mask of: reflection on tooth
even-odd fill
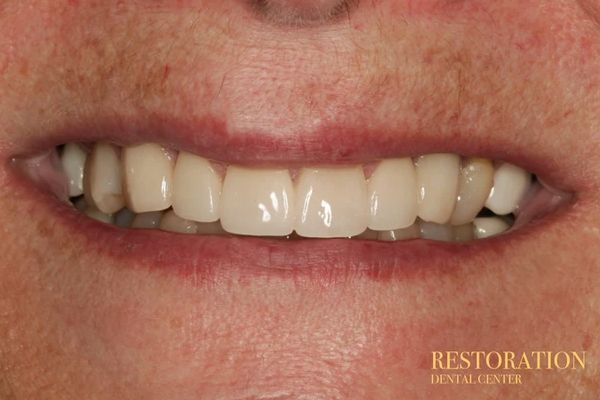
[[[166,231],[180,233],[193,234],[197,233],[197,226],[195,222],[183,219],[178,216],[171,210],[165,212],[161,220],[160,225],[160,229]]]
[[[103,223],[112,224],[113,220],[113,216],[109,214],[104,213],[92,207],[88,207],[84,212],[87,216],[93,219]]]
[[[122,187],[121,168],[118,155],[118,150],[110,144],[98,143],[95,146],[86,163],[84,181],[84,187],[86,202],[90,205],[107,214],[111,214],[116,212],[123,208],[125,204]]]
[[[160,224],[162,218],[163,212],[157,211],[158,212],[153,212],[137,214],[131,224],[131,228],[144,229],[151,229],[158,228]]]
[[[458,192],[456,205],[450,221],[451,225],[462,225],[472,222],[484,206],[493,184],[494,169],[492,162],[486,159],[478,158],[468,158],[463,164],[460,172]]]
[[[480,239],[485,238],[499,234],[505,231],[510,227],[508,223],[501,218],[497,217],[486,217],[482,218],[476,218],[473,223],[475,228],[474,233],[476,239]]]
[[[368,181],[368,189],[370,205],[370,216],[368,225],[370,229],[382,231],[398,229],[408,227],[414,223],[417,216],[417,186],[415,169],[411,158],[383,160],[377,167]]]
[[[83,183],[84,171],[87,155],[80,146],[74,143],[67,143],[64,147],[61,159],[63,169],[67,178],[69,195],[71,197],[79,196],[83,194]]]
[[[227,171],[223,185],[223,190],[221,202],[221,223],[224,230],[230,233],[261,236],[285,236],[291,234],[294,225],[293,214],[294,191],[292,181],[287,169],[254,169],[230,166]]]
[[[173,209],[177,215],[183,218],[200,222],[213,222],[219,220],[220,202],[222,185],[220,177],[211,165],[209,161],[201,157],[185,152],[181,152],[178,156],[174,172],[173,181]]]
[[[419,157],[416,162],[417,180],[417,184],[419,192],[418,200],[418,215],[422,220],[442,224],[446,223],[450,218],[455,206],[458,188],[458,181],[460,157],[454,154],[430,154]]]
[[[120,227],[126,228],[130,227],[136,215],[133,212],[126,208],[123,208],[122,210],[117,213],[114,217],[114,224]]]
[[[396,230],[379,232],[378,236],[378,240],[387,241],[394,241],[403,240],[418,239],[420,236],[420,230],[417,222],[409,227],[401,229]]]
[[[429,222],[421,221],[420,226],[420,230],[421,238],[426,239],[441,241],[454,241],[454,231],[453,226],[446,224],[440,224]]]
[[[527,191],[531,182],[531,175],[523,169],[508,163],[503,163],[497,167],[494,175],[493,182],[493,186],[486,203],[486,207],[496,214],[501,215],[506,215],[512,213],[517,207],[520,201]]]
[[[205,223],[197,223],[197,233],[207,235],[220,235],[228,233],[222,228],[221,224],[218,220],[217,222]]]
[[[303,169],[300,174],[296,189],[296,231],[300,236],[329,238],[334,237],[349,237],[358,235],[367,229],[369,210],[368,204],[367,187],[362,167],[358,167]]]
[[[454,240],[458,242],[474,240],[474,227],[472,223],[468,223],[466,224],[460,225],[458,226],[454,226]]]
[[[125,172],[127,199],[128,208],[137,213],[165,210],[171,206],[173,165],[173,155],[157,144],[144,144],[136,146],[128,147],[123,150],[123,164]]]

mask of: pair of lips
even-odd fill
[[[399,268],[398,260],[410,261],[412,266],[422,265],[449,256],[462,257],[497,246],[509,246],[511,241],[524,233],[514,232],[503,237],[479,242],[470,242],[459,245],[420,240],[389,243],[344,240],[340,239],[288,242],[272,239],[229,236],[182,236],[166,232],[134,230],[99,224],[49,198],[48,192],[36,191],[43,199],[45,206],[51,208],[54,216],[62,220],[73,233],[88,239],[88,243],[93,251],[133,260],[135,265],[169,266],[181,271],[210,270],[216,267],[232,267],[263,272],[267,270],[274,271],[328,269],[344,269],[350,266],[358,270],[371,273],[376,269],[393,271]],[[282,164],[286,154],[289,155],[287,165],[299,167],[300,155],[315,150],[306,162],[313,163],[328,156],[329,164],[364,159],[361,155],[373,155],[378,148],[378,154],[390,155],[390,151],[397,151],[398,145],[381,147],[381,137],[361,149],[357,146],[368,142],[369,135],[353,144],[347,141],[337,149],[324,147],[324,143],[310,142],[304,149],[299,142],[287,142],[288,148],[280,147],[283,139],[256,140],[257,136],[231,138],[217,130],[221,134],[173,135],[172,148],[183,148],[182,139],[186,140],[192,150],[206,150],[205,154],[236,154],[233,158],[247,165],[265,165]],[[569,202],[570,196],[561,191],[550,188],[541,183],[536,183],[528,195],[515,226],[519,228]],[[58,178],[47,171],[56,170],[56,160],[45,157],[16,162],[23,165],[38,163],[36,170],[43,173],[33,177],[40,186],[47,185]],[[157,138],[157,135],[131,134],[126,139],[98,134],[97,138],[130,144],[138,142],[145,136]],[[70,141],[81,136],[75,134],[54,137],[44,144]],[[38,164],[44,159],[49,161],[51,167],[46,168]],[[272,151],[265,151],[280,148],[280,156],[276,159]],[[408,148],[417,148],[417,143],[407,143]],[[246,150],[262,149],[258,155]],[[434,148],[430,143],[420,148]],[[167,137],[163,137],[162,143],[168,143]],[[382,143],[390,144],[389,137]],[[532,222],[532,228],[541,224]],[[97,243],[103,243],[103,248],[98,247]],[[257,162],[259,157],[263,158],[261,163]],[[90,134],[87,141],[95,136]],[[542,219],[552,221],[552,217]]]

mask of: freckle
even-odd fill
[[[165,83],[168,78],[170,74],[170,69],[171,69],[169,65],[167,63],[164,67],[163,78],[163,83]]]
[[[180,329],[183,325],[181,318],[172,318],[170,321],[170,327],[173,329]]]
[[[29,69],[28,66],[28,62],[25,60],[23,60],[20,65],[19,72],[23,76],[28,74]]]
[[[583,339],[582,346],[583,350],[586,351],[591,347],[593,341],[591,335],[587,334],[586,334]]]
[[[76,7],[79,6],[79,0],[68,0],[69,5]]]

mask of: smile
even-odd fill
[[[509,229],[522,209],[530,207],[535,198],[552,193],[533,181],[530,173],[509,163],[495,162],[482,158],[462,158],[455,154],[430,154],[413,157],[393,158],[362,164],[339,166],[313,166],[297,168],[247,167],[214,162],[188,152],[178,152],[150,143],[122,148],[104,142],[86,146],[70,143],[61,148],[61,176],[57,188],[67,192],[74,205],[88,216],[100,221],[126,228],[144,228],[191,234],[224,234],[308,238],[355,238],[392,241],[420,238],[447,241],[464,241],[497,235]],[[28,171],[30,175],[51,175],[47,172]],[[566,200],[569,196],[561,196],[553,205]],[[54,165],[49,160],[37,165]]]
[[[521,225],[567,202],[571,196],[544,185],[532,174],[514,164],[477,157],[464,157],[449,153],[435,153],[410,157],[390,158],[359,164],[331,165],[315,165],[289,168],[244,166],[209,160],[191,153],[169,149],[158,144],[148,143],[122,147],[103,142],[88,144],[66,143],[40,156],[16,162],[27,175],[43,179],[59,198],[68,199],[77,209],[95,220],[123,228],[154,229],[177,233],[208,235],[237,235],[294,239],[311,238],[345,238],[386,241],[396,241],[422,238],[440,241],[466,241],[494,236]]]

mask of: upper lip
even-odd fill
[[[366,124],[362,126],[344,124],[342,115],[339,123],[324,125],[303,132],[281,135],[275,132],[266,132],[258,130],[232,132],[226,122],[209,117],[184,119],[154,113],[133,117],[114,116],[110,119],[91,119],[85,123],[73,124],[66,123],[60,128],[12,145],[11,155],[26,156],[41,152],[60,144],[71,142],[88,142],[105,141],[124,146],[148,142],[158,143],[168,148],[190,152],[221,162],[245,165],[273,165],[293,167],[301,166],[346,163],[367,163],[378,159],[445,152],[511,162],[543,178],[549,185],[568,192],[576,192],[579,185],[589,184],[560,164],[565,158],[553,154],[541,144],[527,140],[514,141],[510,136],[491,136],[479,133],[464,136],[459,133],[411,129],[400,131],[390,128],[371,128]]]

